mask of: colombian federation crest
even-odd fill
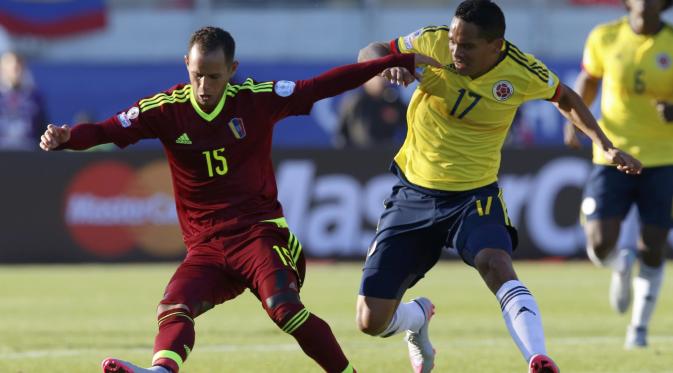
[[[494,98],[499,101],[503,101],[508,99],[513,95],[514,91],[513,85],[507,80],[502,80],[495,83],[492,90]]]
[[[244,125],[244,124],[241,118],[234,118],[229,121],[228,125],[234,135],[236,139],[241,139],[245,137],[246,135],[246,131]]]
[[[672,60],[671,56],[664,52],[658,54],[656,58],[656,62],[658,67],[664,70],[668,69],[671,65],[672,64]]]

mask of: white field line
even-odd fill
[[[117,347],[106,349],[99,348],[54,349],[49,349],[7,352],[0,352],[0,361],[7,360],[32,359],[73,356],[92,355],[105,355],[111,352],[120,353],[144,353],[151,354],[151,348],[122,348]],[[301,349],[295,344],[289,343],[287,344],[265,344],[213,345],[197,345],[194,350],[200,353],[205,352],[230,352],[249,351],[260,352],[297,351]],[[554,338],[548,340],[548,345],[574,345],[581,346],[610,344],[621,348],[623,341],[623,336],[588,336],[584,337]],[[500,337],[485,339],[463,339],[437,345],[442,348],[480,347],[508,345],[512,343],[510,337]],[[374,341],[366,343],[362,342],[348,343],[341,343],[346,346],[350,345],[361,348],[369,346],[378,350],[383,349],[396,349],[400,346],[389,344],[380,344]],[[649,336],[650,344],[660,345],[673,343],[673,335],[667,336]],[[0,345],[0,350],[8,350],[7,346]]]

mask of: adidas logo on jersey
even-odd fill
[[[186,133],[184,133],[178,137],[175,142],[175,143],[180,144],[192,144],[192,142]]]

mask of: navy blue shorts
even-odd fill
[[[582,213],[587,220],[615,218],[620,219],[624,218],[633,204],[637,205],[641,221],[645,225],[652,225],[667,229],[673,225],[672,209],[673,205],[673,166],[643,168],[641,175],[628,175],[618,170],[613,166],[595,165],[591,173],[585,188],[582,204]]]
[[[483,187],[463,192],[450,192],[432,191],[408,184],[407,180],[402,180],[394,186],[390,197],[384,201],[385,209],[380,218],[375,237],[368,251],[359,294],[366,296],[389,299],[400,299],[406,290],[422,278],[428,270],[434,266],[440,257],[443,248],[450,247],[455,248],[466,263],[473,266],[475,257],[482,248],[493,248],[502,249],[510,253],[516,246],[517,238],[516,231],[510,224],[501,190],[496,183]]]

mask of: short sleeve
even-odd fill
[[[560,81],[557,75],[547,67],[543,62],[528,54],[529,61],[534,61],[529,65],[531,74],[528,74],[530,80],[525,93],[524,94],[524,100],[527,101],[541,99],[554,101],[560,93]]]
[[[157,121],[157,116],[163,116],[165,107],[160,106],[153,107],[147,103],[152,98],[148,98],[137,102],[129,108],[118,113],[102,123],[104,131],[114,144],[122,148],[135,143],[142,139],[158,137],[154,125]]]
[[[265,97],[272,102],[270,104],[275,105],[279,119],[288,116],[306,115],[310,114],[314,102],[309,81],[305,80],[290,81],[288,80],[279,80],[274,82],[272,91]]]
[[[602,58],[600,51],[601,47],[600,42],[601,38],[599,29],[594,29],[589,35],[587,39],[583,53],[582,63],[582,67],[590,76],[597,78],[602,78],[604,69]]]
[[[447,29],[445,26],[438,27],[430,26],[415,31],[407,35],[391,40],[390,45],[391,51],[395,53],[418,53],[430,56],[434,54],[434,46],[437,40],[437,38],[433,31]]]

